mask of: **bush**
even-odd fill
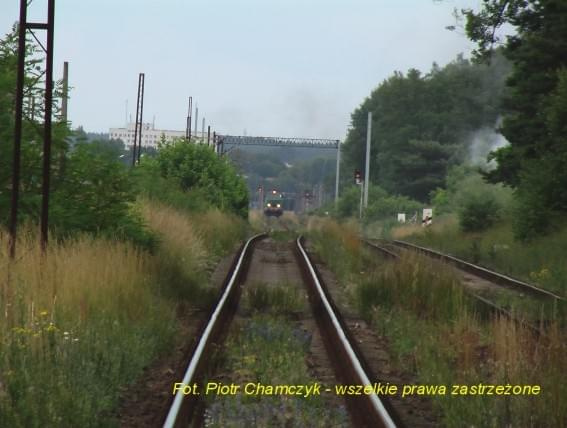
[[[412,213],[418,211],[422,208],[422,204],[405,196],[393,195],[388,194],[385,190],[378,186],[371,184],[369,188],[368,207],[363,213],[365,222],[369,222],[386,219],[395,219],[396,214],[401,212]],[[338,218],[355,217],[359,217],[361,190],[359,186],[354,186],[347,189],[340,198],[337,207],[336,214]]]
[[[232,212],[244,218],[248,217],[248,191],[244,179],[237,174],[234,168],[226,157],[219,158],[209,146],[195,144],[188,144],[184,139],[177,139],[170,142],[160,144],[158,154],[156,158],[157,167],[161,176],[167,180],[174,183],[183,191],[198,191],[209,204],[226,212]]]
[[[491,194],[481,196],[471,196],[468,200],[464,202],[459,212],[459,222],[462,230],[466,232],[476,232],[484,230],[488,228],[498,221],[500,217],[500,207],[497,201]]]

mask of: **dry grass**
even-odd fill
[[[206,267],[207,257],[207,252],[204,243],[204,234],[201,228],[196,227],[193,220],[181,212],[171,207],[157,203],[156,201],[141,201],[140,206],[141,213],[144,219],[152,230],[158,233],[160,240],[160,250],[165,256],[181,259],[184,263],[184,268],[189,272],[193,272],[202,270]]]
[[[38,251],[38,241],[29,235],[18,243],[20,258],[10,265],[4,255],[1,260],[0,333],[0,418],[3,426],[91,426],[97,414],[106,412],[105,421],[118,398],[118,385],[131,380],[152,357],[169,343],[173,333],[173,312],[165,301],[157,298],[155,294],[154,262],[149,254],[140,252],[128,244],[82,237],[60,244],[52,243],[44,256]],[[4,247],[7,241],[3,235],[0,244]]]

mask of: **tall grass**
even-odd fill
[[[141,210],[148,224],[160,239],[158,249],[152,254],[127,243],[84,236],[63,242],[52,242],[44,256],[40,252],[37,238],[32,234],[24,234],[18,243],[18,259],[11,264],[4,252],[0,255],[0,427],[112,426],[117,424],[115,412],[121,389],[141,374],[143,368],[172,345],[176,326],[176,305],[181,301],[196,305],[207,303],[214,291],[207,283],[207,270],[222,251],[234,244],[243,229],[241,222],[214,212],[192,219],[165,206],[142,203]],[[223,234],[222,245],[211,243],[217,233]],[[0,231],[1,249],[7,248],[7,237]],[[204,226],[210,218],[215,221]]]
[[[405,309],[411,311],[420,318],[440,320],[453,320],[460,313],[468,310],[463,289],[453,271],[438,268],[433,262],[419,255],[413,254],[406,254],[399,261],[385,263],[379,268],[359,280],[356,294],[358,307],[361,314],[367,318],[371,315],[373,307],[377,305],[387,306],[400,305]]]
[[[353,222],[340,224],[332,219],[311,217],[308,222],[307,229],[309,236],[312,240],[316,253],[320,255],[323,260],[330,264],[334,272],[342,279],[347,280],[351,273],[357,273],[362,269],[363,255],[361,243],[359,238],[360,234],[359,228],[357,224]]]
[[[400,364],[400,369],[413,371],[421,384],[446,385],[450,389],[452,385],[540,385],[541,395],[498,396],[478,395],[453,396],[449,394],[432,396],[435,405],[441,412],[444,426],[454,427],[469,426],[551,426],[558,427],[567,426],[567,381],[563,375],[567,369],[567,361],[564,356],[567,349],[565,332],[556,325],[548,327],[544,336],[538,336],[531,330],[505,318],[496,317],[485,323],[476,317],[456,285],[452,272],[416,258],[388,264],[377,270],[367,282],[360,283],[357,289],[359,311],[367,316],[380,332],[388,338]]]
[[[0,298],[1,321],[0,326],[0,420],[3,427],[69,426],[99,426],[113,423],[111,411],[118,401],[119,386],[132,380],[155,354],[166,349],[174,333],[173,313],[165,301],[155,298],[153,280],[147,273],[153,268],[150,256],[124,243],[95,240],[84,237],[58,245],[52,245],[44,257],[39,253],[36,239],[21,240],[18,247],[22,257],[14,264],[7,264],[6,257],[1,259],[2,292]]]
[[[522,242],[514,239],[512,228],[510,224],[499,224],[481,233],[464,233],[459,230],[456,220],[452,219],[423,230],[413,230],[413,234],[403,236],[413,242],[445,252],[531,282],[567,296],[567,264],[564,259],[567,254],[567,227],[558,229],[553,233],[528,242]],[[403,227],[392,231],[395,237],[407,230]]]
[[[413,372],[417,383],[431,385],[446,385],[449,389],[449,395],[436,395],[431,397],[441,414],[443,426],[453,427],[472,426],[567,427],[567,380],[564,375],[567,371],[567,339],[565,330],[555,324],[546,327],[544,335],[538,336],[530,330],[504,318],[494,318],[484,321],[477,317],[464,295],[451,270],[412,254],[397,262],[386,262],[354,266],[373,273],[358,276],[355,296],[359,313],[367,318],[381,334],[388,338],[391,352],[400,370]],[[450,396],[450,385],[541,385],[541,395],[498,396],[478,395]],[[326,259],[329,253],[322,252],[323,257],[333,269],[332,259]],[[351,278],[356,278],[355,272],[351,272]],[[341,245],[337,239],[334,246]]]
[[[245,226],[243,221],[235,216],[228,215],[215,209],[189,217],[184,213],[174,208],[153,201],[141,200],[140,209],[144,218],[152,230],[157,233],[160,244],[160,250],[156,256],[159,261],[155,264],[162,282],[165,284],[164,292],[171,297],[183,298],[197,305],[208,305],[216,294],[216,290],[207,286],[208,274],[212,269],[220,256],[233,249],[237,242],[243,238],[245,231]]]

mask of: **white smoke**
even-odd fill
[[[489,170],[495,169],[497,165],[494,160],[488,161],[487,157],[489,153],[495,150],[508,145],[509,143],[503,135],[497,132],[501,122],[500,118],[494,127],[488,127],[482,128],[472,134],[471,135],[468,150],[468,161],[471,165],[478,166],[484,169]]]

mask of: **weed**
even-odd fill
[[[244,295],[244,305],[256,312],[268,312],[274,314],[291,314],[301,312],[305,310],[305,305],[306,297],[302,294],[300,286],[296,284],[287,283],[277,284],[269,284],[258,282],[259,283],[250,284],[245,288]]]

